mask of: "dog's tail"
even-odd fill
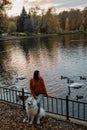
[[[45,114],[45,110],[42,108],[40,108],[40,112],[41,116],[43,116],[44,118]]]

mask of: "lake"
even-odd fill
[[[39,70],[42,77],[44,78],[47,89],[49,95],[56,97],[65,97],[68,93],[68,86],[67,79],[61,79],[61,76],[66,76],[75,82],[80,83],[84,84],[83,85],[79,90],[71,88],[71,91],[70,98],[75,99],[76,99],[76,95],[82,95],[85,97],[84,98],[80,100],[87,100],[87,79],[85,80],[80,80],[80,76],[85,76],[83,77],[87,78],[87,34],[81,35],[83,34],[72,34],[74,35],[69,35],[51,36],[39,38],[16,39],[4,41],[2,39],[0,42],[0,86],[7,87],[13,87],[17,86],[19,88],[27,88],[29,91],[29,82],[31,78],[33,75],[34,70]]]

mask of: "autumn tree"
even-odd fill
[[[82,21],[81,18],[81,13],[79,9],[74,10],[76,9],[71,9],[69,12],[69,18],[70,30],[75,30],[79,29],[80,26]]]
[[[87,30],[87,8],[86,6],[82,12],[83,16],[83,25],[85,30]]]
[[[14,21],[10,21],[8,27],[8,33],[16,32],[17,26],[16,28],[16,23]]]
[[[62,11],[64,12],[59,13],[58,17],[59,17],[60,24],[60,28],[63,30],[65,30],[65,23],[66,19],[69,15],[69,12],[67,11]]]
[[[69,19],[70,18],[66,17],[65,24],[65,30],[68,31],[69,31]]]
[[[86,9],[82,11],[81,11],[78,9],[72,9],[69,11],[65,11],[61,12],[58,16],[60,21],[60,28],[64,30],[72,30],[70,31],[74,30],[73,31],[81,29],[79,30],[81,30],[83,25],[84,29],[87,27],[87,20],[86,22],[87,18],[87,10]]]
[[[79,30],[80,32],[84,31],[84,26],[82,25],[81,24]]]
[[[5,29],[6,28],[5,25],[6,25],[5,22],[5,18],[7,18],[6,14],[6,10],[10,7],[11,4],[10,0],[0,0],[0,33],[2,33]]]
[[[46,13],[43,17],[42,26],[41,24],[41,29],[43,29],[42,32],[44,29],[46,33],[54,33],[58,32],[59,26],[59,21],[57,16],[53,14],[52,10],[53,12],[53,8],[49,8]]]
[[[41,13],[41,17],[40,30],[41,33],[46,33],[46,29],[45,16],[45,10],[43,9]]]

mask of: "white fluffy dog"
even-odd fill
[[[37,124],[40,124],[40,120],[42,117],[45,116],[45,112],[43,108],[40,108],[40,112],[38,113],[38,106],[37,106],[37,101],[32,96],[28,97],[28,99],[26,100],[26,113],[27,113],[27,117],[28,119],[27,119],[27,122],[29,122],[29,124],[32,124],[34,120],[35,117],[37,117]],[[26,121],[26,119],[23,120],[24,123]],[[30,121],[30,122],[29,121]]]

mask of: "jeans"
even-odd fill
[[[38,114],[40,110],[40,106],[41,100],[42,102],[44,98],[44,94],[39,94],[37,100],[38,112]]]
[[[41,103],[41,100],[42,102],[44,98],[44,94],[39,94],[37,99],[37,103]]]

